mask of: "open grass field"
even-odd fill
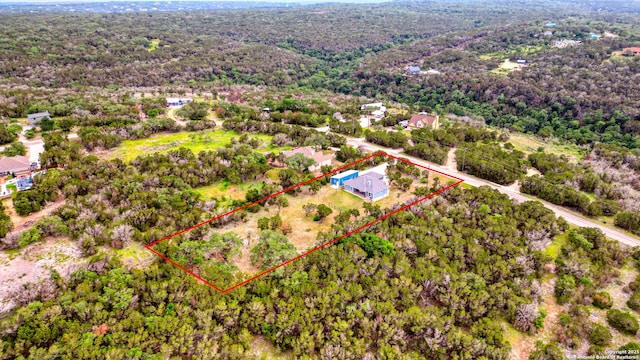
[[[167,133],[157,135],[144,139],[130,140],[126,140],[114,151],[110,155],[111,158],[118,158],[123,159],[126,163],[141,155],[153,152],[166,152],[179,147],[184,147],[196,153],[207,150],[215,150],[230,144],[232,139],[241,135],[233,131],[217,130],[206,130],[208,131],[189,132]],[[258,135],[250,135],[251,138],[257,138],[263,141],[262,151],[281,151],[291,149],[288,147],[273,147],[270,143],[272,137],[268,135],[256,134]]]
[[[516,62],[513,62],[508,59],[507,59],[503,61],[503,62],[498,68],[490,71],[491,73],[501,75],[505,75],[513,71],[522,69],[522,66],[517,64]]]
[[[568,231],[559,235],[546,247],[545,252],[548,255],[554,260],[558,257],[562,248],[566,243],[567,245],[568,237]]]
[[[543,44],[538,46],[519,46],[515,48],[503,51],[491,53],[480,55],[480,59],[484,60],[493,59],[505,59],[511,56],[511,54],[517,53],[526,54],[531,54],[540,51],[544,49]]]
[[[541,139],[529,134],[513,133],[509,133],[509,142],[517,149],[527,154],[535,152],[539,147],[543,147],[546,152],[553,153],[559,155],[567,155],[575,160],[582,159],[587,154],[588,150],[582,148],[577,145],[555,141],[546,142]]]
[[[152,39],[150,42],[148,50],[150,52],[155,51],[158,47],[160,43],[160,39]]]
[[[226,181],[217,182],[211,185],[197,188],[193,190],[201,195],[206,201],[213,198],[226,199],[241,200],[245,199],[246,192],[253,187],[259,187],[260,182],[250,182],[239,184],[231,184],[225,180]]]

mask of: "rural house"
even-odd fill
[[[344,189],[347,191],[369,200],[374,201],[381,199],[389,195],[389,185],[384,180],[384,175],[374,172],[369,172],[369,173],[344,181]]]
[[[35,126],[39,124],[42,119],[46,118],[50,118],[50,115],[48,111],[43,112],[30,114],[28,114],[28,119],[29,123],[31,126]]]
[[[421,72],[421,70],[419,66],[408,66],[405,71],[406,74],[409,75],[419,75]]]
[[[287,158],[299,153],[308,158],[315,160],[315,165],[310,166],[308,170],[313,171],[320,169],[323,166],[327,165],[331,165],[332,155],[325,155],[320,152],[315,151],[312,147],[305,147],[295,148],[291,150],[283,152],[284,156]]]
[[[25,177],[29,177],[31,173],[31,165],[29,159],[25,156],[16,156],[12,157],[4,157],[0,158],[0,176],[6,176],[12,174],[16,177],[21,178]]]
[[[429,126],[433,129],[437,129],[439,126],[439,121],[438,116],[432,116],[427,114],[423,112],[419,114],[414,114],[408,121],[408,127],[418,129],[424,128],[425,126]]]
[[[640,47],[631,47],[627,48],[624,48],[622,53],[625,55],[629,55],[634,56],[640,54]]]

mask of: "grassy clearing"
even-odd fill
[[[510,133],[509,136],[510,137],[509,141],[516,149],[528,154],[537,151],[538,147],[543,147],[546,152],[562,155],[566,155],[571,157],[576,161],[586,156],[587,150],[576,145],[575,144],[563,143],[556,141],[547,142],[535,136],[527,134],[517,133]]]
[[[111,158],[118,158],[123,159],[126,163],[141,155],[147,154],[151,152],[166,152],[179,147],[184,147],[196,153],[207,150],[215,150],[230,144],[232,139],[241,136],[236,131],[215,130],[206,130],[208,131],[190,132],[168,133],[156,135],[145,139],[129,140],[124,140],[115,152],[111,153]],[[271,146],[270,141],[272,137],[268,135],[257,134],[249,136],[252,138],[257,138],[263,141],[262,151],[281,151],[289,149],[288,147],[275,147]]]
[[[547,246],[545,250],[545,254],[549,255],[554,261],[559,255],[560,251],[565,244],[567,244],[568,238],[568,232],[558,235],[552,242],[552,243]]]
[[[279,177],[280,169],[271,169],[266,172],[265,175],[268,179],[270,179],[274,181],[278,181],[279,179]]]
[[[193,190],[201,195],[205,199],[219,198],[220,199],[228,199],[241,200],[245,199],[246,192],[253,187],[259,187],[260,182],[250,182],[239,184],[231,184],[225,180],[223,181],[217,182],[211,185],[197,188]]]
[[[148,50],[150,52],[154,51],[158,48],[160,41],[160,39],[152,39],[150,42]]]
[[[508,59],[506,59],[498,68],[490,71],[490,73],[501,75],[505,75],[515,70],[521,70],[522,66],[517,64],[516,62],[513,62]]]
[[[505,59],[509,58],[512,54],[516,53],[527,54],[531,54],[535,53],[544,49],[544,45],[540,45],[536,46],[519,46],[512,49],[480,55],[480,59],[484,60],[497,59]]]

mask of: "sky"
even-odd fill
[[[63,3],[67,4],[72,3],[104,2],[125,2],[123,1],[132,2],[189,2],[193,1],[204,2],[233,1],[260,2],[260,1],[269,2],[302,2],[295,0],[0,0],[0,3],[23,3],[27,4],[40,3],[50,4]],[[313,0],[317,3],[322,2],[357,2],[359,1],[341,0],[343,1],[331,0]]]

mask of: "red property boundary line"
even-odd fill
[[[190,227],[145,245],[145,248],[207,285],[222,293],[227,293],[233,290],[265,275],[273,271],[334,243],[364,229],[425,200],[433,197],[462,183],[464,180],[458,177],[421,165],[412,162],[405,158],[392,155],[380,151],[366,157],[351,163],[344,165],[324,174],[275,193],[261,199],[242,206]],[[320,179],[334,174],[359,163],[366,161],[377,156],[386,156],[408,164],[452,178],[458,181],[401,207],[334,239],[305,252],[274,267],[264,271],[230,287],[225,289],[220,288],[154,249],[153,246],[194,229],[210,223],[221,218],[242,210],[265,201]]]

